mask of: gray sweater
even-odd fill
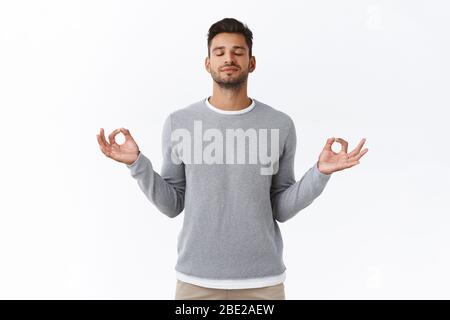
[[[150,160],[141,152],[135,162],[127,166],[146,197],[164,214],[173,219],[184,211],[183,225],[178,237],[176,270],[185,274],[203,278],[218,279],[245,279],[279,275],[286,270],[283,260],[283,242],[278,222],[285,222],[314,201],[322,192],[331,176],[320,172],[315,162],[297,182],[294,173],[294,160],[296,148],[296,132],[293,120],[285,113],[254,99],[255,105],[248,113],[223,114],[211,110],[203,99],[169,114],[164,123],[162,138],[163,163],[159,175],[154,169]]]

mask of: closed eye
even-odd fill
[[[236,55],[241,56],[244,54],[238,53],[236,53]],[[216,56],[222,56],[223,54],[224,53],[220,54],[216,54]]]

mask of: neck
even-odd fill
[[[212,105],[218,108],[223,110],[234,111],[240,110],[250,106],[252,102],[250,98],[247,95],[247,88],[246,83],[240,87],[232,90],[228,89],[221,88],[218,84],[214,82],[213,85],[213,93],[210,98],[209,101]]]

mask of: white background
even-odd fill
[[[125,166],[102,155],[95,138],[101,126],[108,134],[117,127],[129,128],[144,154],[151,159],[158,173],[161,167],[161,134],[163,121],[169,113],[212,94],[212,79],[204,68],[207,32],[211,24],[227,16],[246,22],[254,34],[255,72],[249,75],[249,96],[290,114],[297,127],[296,180],[313,165],[330,135],[347,139],[350,152],[364,136],[369,151],[357,166],[333,174],[324,192],[313,203],[281,226],[285,246],[284,257],[287,268],[286,291],[287,299],[383,299],[450,298],[449,169],[449,55],[450,5],[445,1],[260,1],[17,1],[0,1],[0,120],[2,132],[1,154],[0,249],[0,299],[174,299],[175,286],[176,240],[185,213],[171,220],[147,200]]]

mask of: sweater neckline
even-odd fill
[[[207,107],[211,110],[217,113],[227,115],[239,115],[247,113],[254,109],[255,105],[255,99],[249,97],[252,101],[252,103],[247,107],[243,109],[239,110],[223,110],[212,105],[209,101],[209,98],[212,96],[208,96],[204,101]]]

